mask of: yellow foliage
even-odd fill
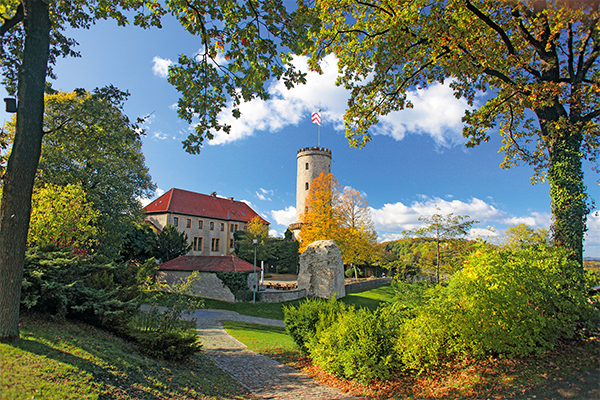
[[[306,208],[302,218],[302,225],[300,237],[300,253],[304,251],[309,244],[319,240],[334,240],[341,250],[343,262],[347,264],[352,263],[367,263],[375,252],[375,247],[377,235],[374,230],[366,200],[356,190],[349,188],[342,190],[333,175],[321,173],[312,183],[305,203]]]

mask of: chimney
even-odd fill
[[[211,195],[213,198],[214,199],[216,199],[217,195],[217,193],[216,192],[212,192]]]
[[[229,197],[228,200],[229,198],[230,202],[233,202],[234,197]]]

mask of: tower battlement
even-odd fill
[[[300,155],[300,153],[309,152],[323,152],[328,153],[331,157],[331,150],[321,147],[307,147],[305,148],[299,149],[297,153]]]

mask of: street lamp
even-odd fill
[[[253,296],[253,304],[255,304],[256,296],[257,285],[256,282],[256,257],[258,241],[257,239],[253,239],[254,251],[254,279],[255,277]]]

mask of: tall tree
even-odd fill
[[[249,223],[246,231],[238,231],[234,234],[235,248],[236,256],[245,260],[253,264],[255,249],[257,260],[265,261],[272,257],[273,250],[271,245],[271,241],[268,235],[268,225],[266,225],[261,217],[255,216]],[[257,245],[253,244],[256,239]]]
[[[345,117],[346,133],[351,145],[362,146],[370,140],[369,128],[378,122],[378,116],[413,106],[407,98],[407,91],[417,87],[425,87],[433,82],[449,82],[457,97],[464,97],[474,109],[465,112],[463,135],[469,139],[467,146],[471,147],[489,140],[489,131],[496,128],[502,137],[505,160],[500,166],[507,169],[523,161],[536,169],[533,181],[548,180],[550,184],[553,241],[559,246],[572,250],[575,258],[581,264],[586,217],[590,210],[583,182],[582,158],[597,160],[600,140],[598,133],[600,72],[598,58],[600,54],[599,1],[489,0],[450,0],[433,2],[425,0],[361,1],[351,0],[316,0],[312,9],[321,22],[311,53],[311,64],[314,69],[327,53],[336,53],[341,74],[338,83],[352,92]],[[482,91],[487,95],[475,99]],[[482,106],[474,106],[484,98]]]
[[[549,244],[549,232],[543,228],[534,229],[526,224],[519,224],[508,227],[505,231],[505,236],[503,239],[502,244],[508,247],[517,249],[521,247],[536,244]]]
[[[339,219],[337,215],[338,205],[340,197],[340,187],[333,175],[321,173],[310,185],[310,189],[305,204],[306,209],[302,216],[302,224],[300,236],[300,253],[304,252],[308,245],[313,242],[319,240],[335,240],[339,247],[339,237],[341,228]]]
[[[188,242],[188,238],[186,232],[181,232],[173,225],[168,225],[156,236],[156,243],[154,247],[154,256],[163,263],[169,261],[187,253],[192,249],[192,244]]]
[[[294,70],[290,64],[291,57],[285,54],[284,47],[288,43],[297,54],[306,42],[304,17],[297,20],[287,12],[281,0],[272,0],[261,2],[202,0],[141,0],[83,0],[75,1],[59,0],[50,2],[42,0],[0,0],[0,29],[3,83],[10,94],[17,94],[18,104],[15,140],[3,178],[4,189],[0,217],[0,340],[9,340],[18,336],[18,313],[25,247],[31,204],[31,193],[41,149],[43,130],[44,93],[47,76],[53,78],[52,65],[59,56],[78,56],[73,49],[77,42],[62,35],[66,28],[88,28],[99,19],[115,19],[119,25],[127,25],[129,15],[135,24],[143,27],[160,26],[161,17],[168,13],[174,15],[188,32],[199,37],[204,49],[192,57],[182,56],[169,79],[183,94],[179,104],[179,115],[188,121],[198,117],[197,129],[184,143],[186,150],[197,154],[204,138],[212,139],[211,128],[229,130],[229,126],[219,123],[217,116],[231,99],[236,106],[255,97],[266,99],[270,96],[265,89],[268,78],[283,79],[288,87],[304,80],[303,74]],[[219,51],[225,52],[225,58],[229,60],[226,67],[215,62]],[[235,107],[232,114],[239,118],[239,109]],[[304,6],[297,11],[302,17]]]
[[[440,245],[448,243],[449,239],[458,238],[467,235],[473,224],[477,223],[480,221],[470,220],[468,215],[458,215],[454,217],[452,213],[445,215],[441,214],[438,207],[438,213],[428,216],[423,216],[418,219],[424,222],[425,226],[410,232],[422,237],[432,237],[435,241],[436,271],[436,282],[440,283],[440,274],[441,256]]]
[[[59,247],[70,246],[74,245],[80,248],[90,248],[97,235],[96,222],[100,213],[92,208],[92,204],[87,200],[84,190],[76,184],[69,184],[65,186],[59,186],[48,184],[34,190],[32,202],[31,224],[28,234],[28,245],[41,245],[52,244]]]
[[[352,188],[344,188],[340,196],[337,213],[341,226],[340,237],[342,252],[345,264],[367,264],[375,254],[376,248],[377,233],[375,231],[367,201],[358,191]]]
[[[127,20],[122,10],[140,9],[145,3],[136,1],[64,1],[48,2],[40,0],[1,0],[0,5],[0,17],[2,21],[0,28],[3,82],[10,94],[17,94],[18,106],[14,143],[3,176],[3,189],[0,216],[0,340],[9,340],[18,337],[19,305],[26,242],[30,219],[32,191],[40,154],[43,134],[44,96],[47,75],[53,76],[51,65],[58,56],[77,55],[71,48],[76,42],[65,37],[62,33],[65,27],[86,28],[98,18],[114,18],[121,24],[125,24]],[[135,22],[145,27],[151,24],[159,25],[160,7],[148,1],[149,10],[140,10],[135,16]]]
[[[374,230],[366,200],[361,196],[359,192],[351,188],[342,189],[333,175],[321,173],[311,184],[306,203],[306,210],[302,217],[302,224],[300,236],[300,252],[304,251],[309,244],[318,240],[334,240],[340,249],[344,264],[364,264],[368,262],[375,251],[377,234]]]
[[[44,135],[36,185],[49,183],[63,186],[69,183],[76,183],[82,187],[88,200],[100,214],[98,221],[100,250],[112,258],[119,250],[133,220],[141,220],[141,205],[138,198],[149,197],[153,194],[155,187],[151,180],[142,150],[141,131],[136,123],[132,123],[125,113],[123,107],[128,94],[112,86],[107,86],[90,92],[80,89],[70,92],[59,92],[47,95],[45,100]]]

